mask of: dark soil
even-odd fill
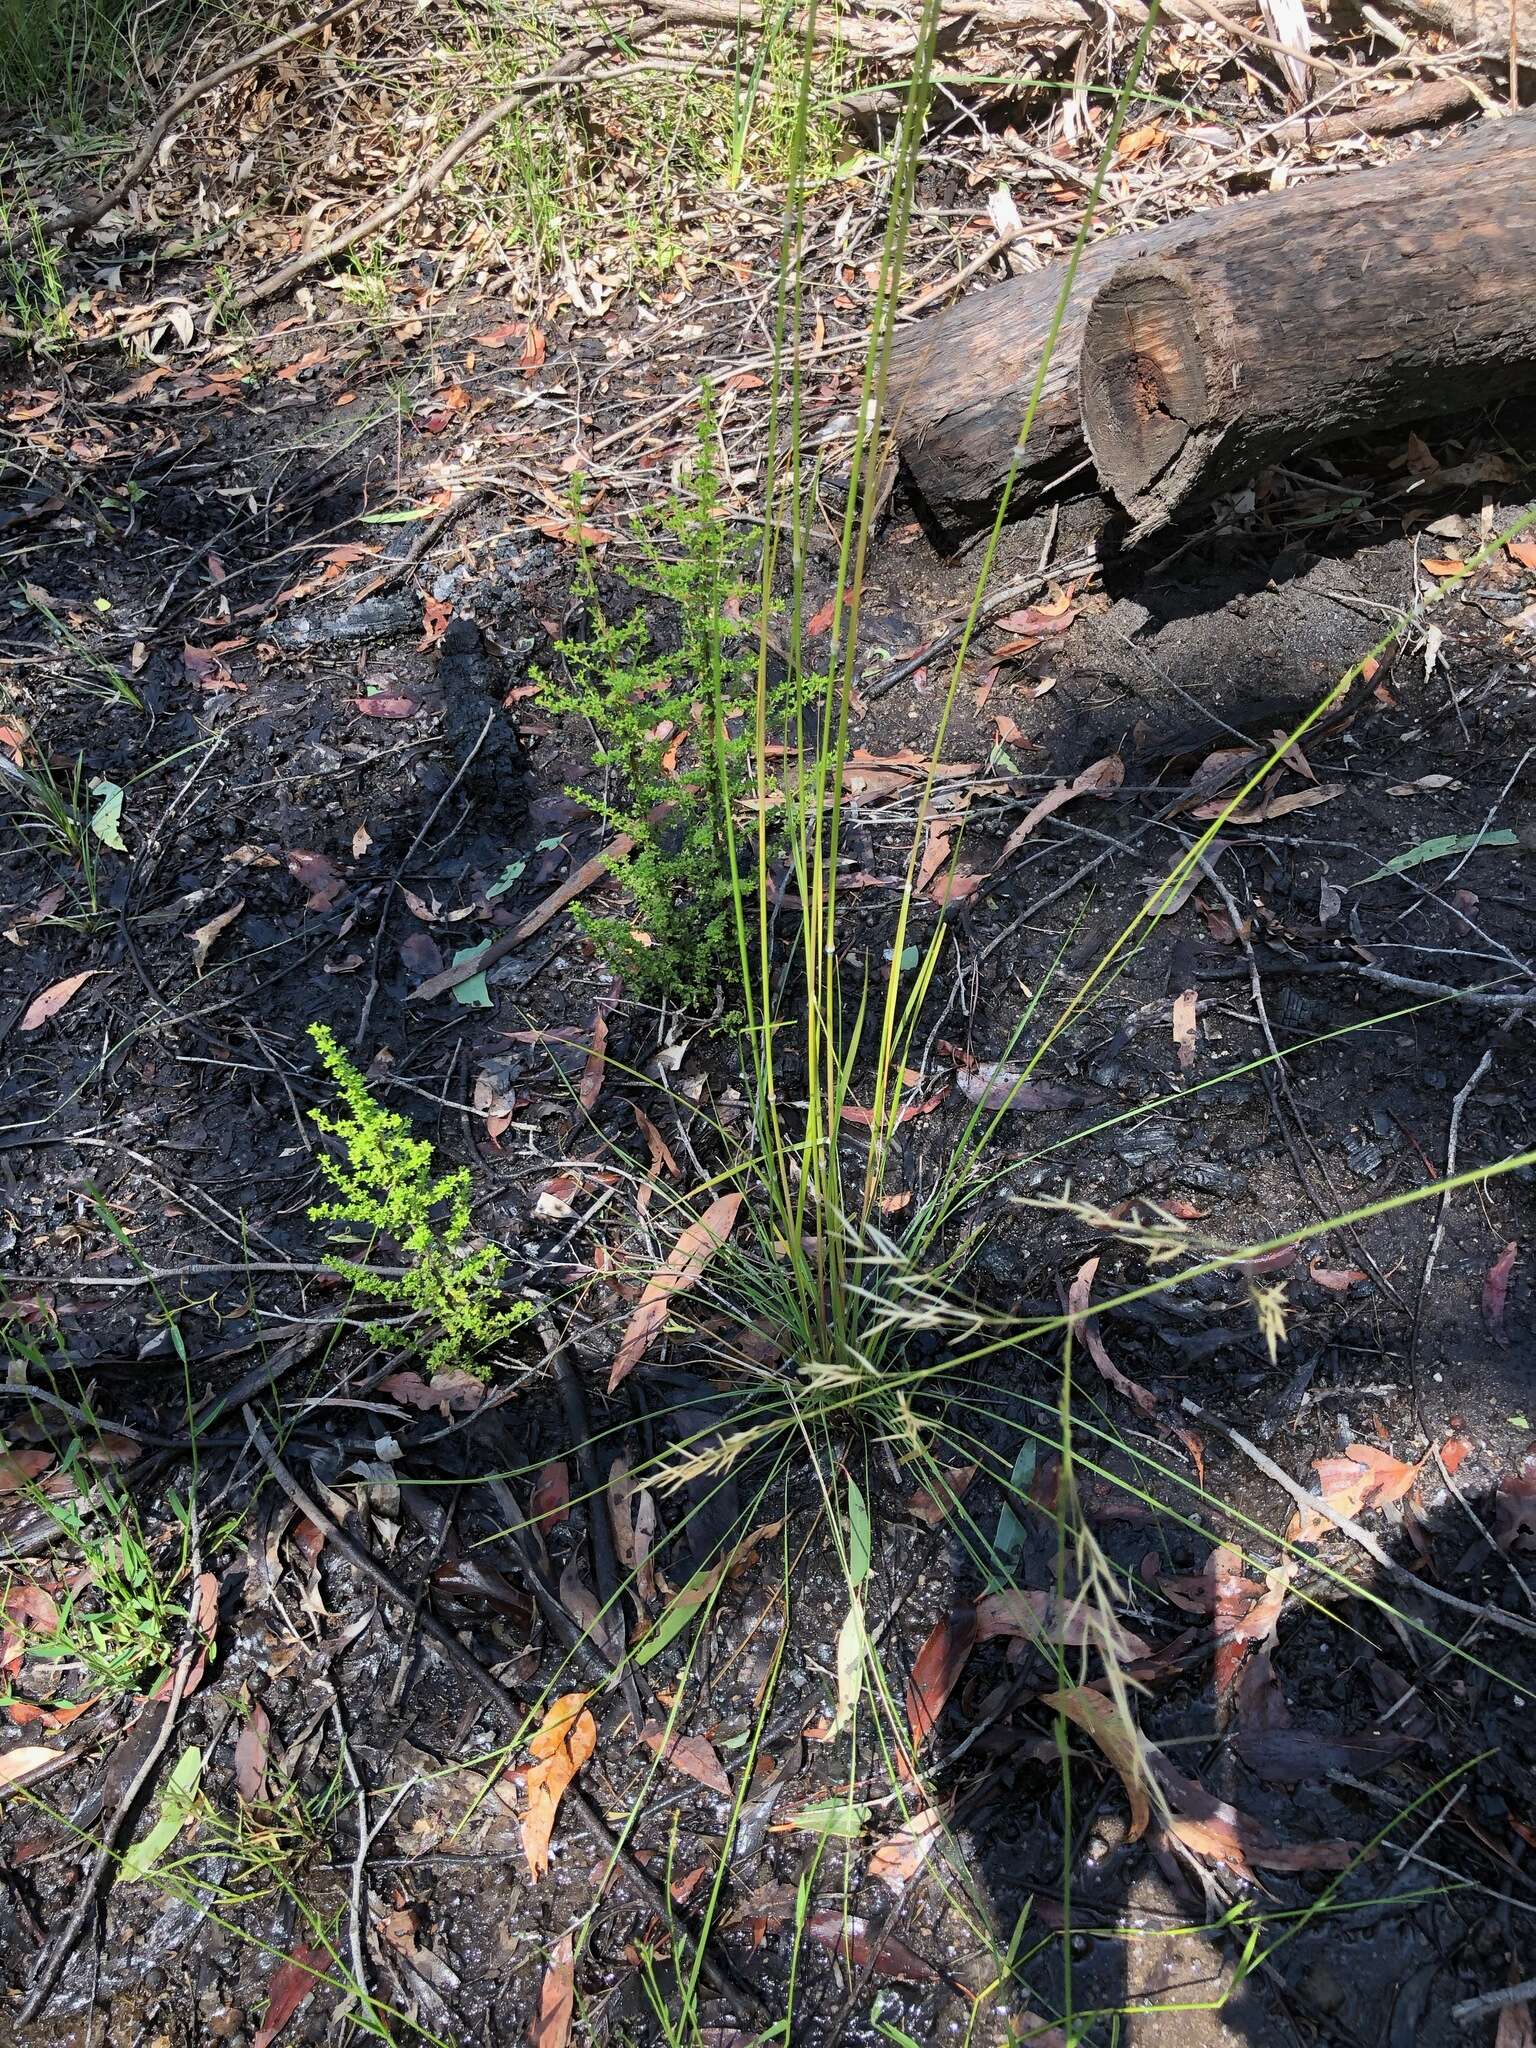
[[[27,729],[62,772],[124,789],[124,853],[102,849],[95,908],[75,869],[22,817],[0,869],[7,943],[0,983],[6,1308],[18,1338],[57,1352],[58,1388],[147,1436],[125,1477],[158,1530],[179,1487],[184,1343],[195,1400],[298,1348],[284,1385],[287,1459],[429,1609],[524,1699],[554,1680],[565,1655],[474,1480],[502,1471],[522,1500],[572,1437],[530,1336],[515,1395],[450,1420],[374,1383],[400,1361],[380,1356],[324,1266],[315,1134],[305,1112],[328,1095],[305,1028],[317,1020],[349,1045],[389,1103],[474,1175],[477,1229],[507,1248],[514,1282],[585,1290],[574,1329],[592,1422],[633,1460],[692,1422],[727,1427],[737,1398],[708,1360],[651,1362],[612,1403],[599,1390],[626,1305],[602,1266],[642,1254],[617,1168],[643,1155],[641,1107],[679,1151],[702,1142],[699,1104],[731,1111],[732,1046],[697,1023],[620,1004],[608,1020],[607,1073],[590,1118],[556,1074],[613,990],[567,918],[513,951],[488,976],[488,1007],[411,992],[465,950],[509,930],[599,846],[591,738],[540,711],[535,677],[569,605],[572,550],[484,497],[404,567],[420,529],[356,520],[404,475],[428,478],[434,415],[419,407],[402,456],[392,426],[349,429],[333,400],[348,367],[113,407],[107,379],[51,429],[104,452],[54,509],[21,499],[3,541],[11,580],[9,648]],[[1196,1403],[1306,1482],[1312,1460],[1364,1441],[1406,1459],[1452,1445],[1457,1494],[1431,1457],[1407,1503],[1370,1519],[1394,1556],[1440,1589],[1528,1613],[1530,1559],[1500,1554],[1490,1531],[1536,1412],[1529,1172],[1460,1192],[1426,1286],[1435,1204],[1323,1227],[1441,1176],[1454,1100],[1489,1056],[1459,1121],[1459,1164],[1488,1165],[1529,1145],[1536,1106],[1530,1010],[1422,995],[1368,973],[1510,996],[1533,966],[1531,573],[1506,554],[1416,630],[1268,791],[1327,800],[1231,826],[1210,881],[1152,926],[1040,1071],[1073,1107],[1013,1115],[1014,1194],[1160,1205],[1230,1244],[1256,1244],[1312,1224],[1287,1268],[1290,1327],[1272,1361],[1229,1275],[1110,1317],[1104,1335],[1117,1366],[1158,1397],[1155,1425],[1093,1375],[1084,1409],[1119,1476],[1146,1455],[1177,1472],[1133,1518],[1107,1487],[1100,1537],[1136,1590],[1131,1620],[1161,1646],[1204,1626],[1159,1590],[1159,1577],[1197,1574],[1236,1513],[1276,1530],[1292,1504],[1213,1426],[1191,1448],[1164,1425]],[[747,1515],[788,1519],[796,1559],[788,1623],[770,1542],[730,1589],[694,1672],[690,1731],[708,1735],[734,1784],[781,1630],[783,1678],[724,1892],[716,1952],[775,2011],[783,2010],[795,1885],[873,1929],[868,1965],[813,1945],[796,1993],[796,2039],[962,2039],[983,1982],[979,1921],[1004,1941],[1026,1910],[1022,1968],[1038,2012],[1060,2011],[1071,1972],[1075,2008],[1165,2007],[1120,2023],[1133,2043],[1447,2043],[1451,2005],[1528,1970],[1536,1905],[1531,1644],[1381,1582],[1469,1656],[1456,1662],[1367,1602],[1306,1580],[1273,1653],[1300,1776],[1253,1767],[1214,1720],[1209,1652],[1148,1681],[1141,1720],[1184,1770],[1287,1842],[1369,1841],[1395,1812],[1424,1801],[1306,1929],[1218,2011],[1242,1941],[1201,1925],[1240,1895],[1275,1912],[1317,1899],[1332,1875],[1219,1867],[1206,1891],[1157,1829],[1130,1841],[1121,1784],[1085,1743],[1066,1808],[1049,1715],[1034,1703],[1047,1667],[989,1643],[949,1705],[938,1742],[971,1892],[928,1874],[898,1899],[865,1875],[865,1855],[899,1817],[879,1803],[863,1840],[825,1852],[780,1816],[850,1790],[847,1746],[807,1740],[830,1710],[833,1643],[847,1602],[829,1554],[797,1540],[810,1528],[810,1482],[756,1498],[750,1467],[687,1526],[695,1562]],[[947,918],[920,1096],[951,1092],[906,1128],[905,1181],[924,1186],[958,1135],[957,1065],[1006,1052],[1023,1005],[1053,972],[1064,996],[1112,944],[1191,837],[1207,757],[1290,728],[1424,587],[1423,558],[1468,554],[1525,502],[1509,484],[1436,486],[1496,446],[1485,423],[1339,452],[1079,587],[1069,631],[996,653],[1018,634],[991,628],[973,653],[944,758],[974,771],[951,785],[968,803],[960,868],[986,878]],[[508,1732],[335,1548],[306,1530],[262,1474],[232,1409],[200,1451],[206,1563],[218,1575],[218,1655],[176,1742],[204,1755],[212,1806],[235,1811],[233,1741],[257,1703],[270,1719],[270,1771],[321,1810],[342,1768],[333,1702],[377,1820],[366,1879],[379,1995],[441,2039],[523,2039],[554,1942],[591,1904],[602,1854],[563,1817],[550,1878],[530,1886],[511,1814],[482,1795]],[[143,1882],[115,1887],[41,2024],[3,2025],[5,2039],[124,2043],[251,2039],[281,1958],[305,1935],[290,1905],[272,1899],[216,1915]],[[67,1746],[78,1761],[5,1818],[0,1961],[17,1991],[75,1895],[128,1709],[17,1737]],[[914,656],[965,599],[974,565],[932,549],[911,506],[892,501],[867,598],[866,707],[854,742],[884,761],[928,744],[948,672],[940,661],[877,695],[881,659]],[[998,1196],[969,1283],[989,1311],[1051,1310],[1086,1257],[1103,1252],[1097,1290],[1136,1281],[1139,1257],[1078,1217]],[[949,1528],[912,1518],[904,1474],[879,1464],[884,1499],[868,1615],[901,1672],[940,1616],[979,1590]],[[915,811],[913,787],[853,802],[848,818],[850,971],[881,958]],[[608,2039],[654,2039],[636,1960],[658,1929],[625,1873],[611,1879],[579,1983]],[[664,1770],[634,1846],[677,1886],[712,1864],[727,1814],[720,1796]],[[357,1816],[281,1853],[343,1953]],[[597,1698],[598,1750],[586,1784],[614,1817],[636,1796],[650,1762],[618,1687]],[[995,1368],[990,1448],[1005,1467],[1028,1408],[1055,1401],[1060,1359],[1023,1349]],[[1125,764],[1109,797],[1080,797],[1001,862],[1000,847],[1029,804],[1109,754]],[[25,586],[102,659],[129,674],[144,711],[101,695]],[[1265,1046],[1253,977],[1281,1044],[1302,1044],[1278,1080],[1266,1070],[1195,1091]],[[1382,878],[1384,863],[1429,838],[1491,829],[1504,838]],[[433,374],[487,399],[486,432],[512,415],[440,335]],[[551,1579],[590,1568],[580,1515],[548,1532]],[[1027,575],[1046,537],[1042,521],[1007,535],[996,580]],[[341,2038],[337,1991],[322,1987],[287,2038]],[[21,1028],[40,990],[88,971],[79,993],[41,1030]],[[1103,520],[1096,505],[1064,508],[1053,560]],[[1023,1552],[1020,1584],[1050,1583],[1047,1519]],[[1193,1063],[1180,1068],[1172,1010],[1198,993]],[[1347,1746],[1387,1729],[1415,1739],[1387,1760]],[[637,1673],[642,1707],[676,1680],[675,1659]],[[1369,1586],[1376,1568],[1341,1537],[1325,1553]],[[537,1208],[562,1171],[579,1177],[568,1214]],[[1002,1497],[982,1478],[966,1504],[984,1530]],[[16,1499],[7,1539],[18,1552],[42,1524]],[[193,1840],[193,1874],[222,1882],[228,1864]],[[1505,1301],[1486,1292],[1506,1245],[1518,1246]],[[1009,1998],[982,2007],[984,2039],[1002,2039]],[[48,1696],[34,1665],[14,1676],[15,1701]],[[229,912],[199,972],[192,934]],[[1530,447],[1527,423],[1506,418],[1502,446]]]

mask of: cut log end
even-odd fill
[[[1081,407],[1086,439],[1104,484],[1139,522],[1154,519],[1181,496],[1187,478],[1203,457],[1203,439],[1214,413],[1205,368],[1207,353],[1195,296],[1175,265],[1151,261],[1126,265],[1099,291],[1086,316],[1081,363]]]

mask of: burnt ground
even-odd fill
[[[622,439],[629,466],[588,501],[611,565],[625,550],[625,513],[687,448],[687,414],[656,420],[695,371],[655,346],[635,387],[595,369],[604,341],[551,329],[543,380],[501,367],[494,308],[412,346],[282,333],[189,370],[18,375],[5,407],[35,479],[7,514],[9,758],[122,790],[121,850],[95,840],[95,883],[18,800],[4,859],[2,1242],[17,1452],[64,1453],[68,1418],[25,1400],[26,1379],[92,1411],[161,1561],[177,1555],[171,1499],[189,1488],[186,1403],[228,1397],[202,1424],[195,1473],[218,1652],[178,1716],[172,1752],[203,1750],[202,1803],[159,1874],[113,1885],[39,2022],[15,2018],[44,1938],[63,1923],[132,1774],[133,1695],[98,1700],[27,1654],[25,1589],[91,1599],[77,1553],[8,1473],[10,1720],[67,1761],[4,1814],[0,1947],[17,2041],[254,2040],[304,1956],[322,1971],[283,2037],[345,2038],[353,1944],[395,2031],[463,2042],[525,2037],[561,1936],[583,1925],[577,2026],[611,2041],[659,2039],[643,1985],[682,2005],[644,1873],[695,1923],[726,1851],[710,1953],[776,2015],[786,2010],[798,1884],[810,1898],[792,2015],[796,2040],[1015,2039],[1069,2009],[1090,2041],[1390,2044],[1465,2040],[1451,2006],[1529,1973],[1536,1892],[1535,1660],[1518,1473],[1534,1442],[1530,1171],[1492,1179],[1434,1203],[1324,1226],[1440,1177],[1455,1119],[1459,1166],[1489,1166],[1530,1146],[1532,925],[1533,569],[1505,550],[1414,630],[1266,787],[1270,814],[1226,828],[1213,872],[1139,944],[1041,1068],[1060,1106],[1012,1114],[993,1159],[1011,1167],[964,1283],[989,1315],[1046,1314],[1095,1252],[1100,1294],[1147,1271],[1111,1226],[1008,1199],[1071,1193],[1121,1217],[1147,1203],[1229,1245],[1303,1234],[1282,1260],[1290,1327],[1271,1360],[1239,1274],[1211,1275],[1107,1318],[1103,1338],[1149,1413],[1078,1364],[1088,1522],[1126,1578],[1125,1620],[1146,1640],[1140,1722],[1185,1775],[1244,1815],[1245,1856],[1153,1821],[1137,1841],[1121,1781],[1080,1735],[1064,1779],[1038,1649],[980,1643],[945,1709],[931,1753],[953,1840],[899,1888],[868,1868],[901,1819],[877,1751],[824,1737],[846,1593],[808,1472],[747,1466],[716,1494],[657,1501],[674,1588],[742,1523],[784,1525],[738,1561],[686,1673],[680,1647],[596,1695],[588,1797],[615,1824],[640,1800],[630,1864],[613,1875],[567,1809],[540,1884],[523,1867],[504,1722],[421,1631],[433,1616],[523,1704],[591,1682],[535,1591],[597,1576],[585,1515],[556,1507],[520,1559],[484,1478],[504,1473],[520,1508],[574,1443],[532,1333],[510,1348],[488,1398],[451,1386],[423,1408],[325,1265],[312,1108],[329,1100],[305,1031],[326,1022],[445,1160],[472,1168],[477,1230],[509,1251],[512,1282],[559,1298],[597,1444],[639,1465],[699,1423],[728,1428],[742,1384],[721,1358],[684,1350],[600,1391],[646,1243],[633,1203],[641,1108],[687,1166],[738,1078],[731,1041],[703,1021],[617,1002],[590,1113],[571,1094],[611,981],[564,916],[491,967],[482,1001],[411,996],[461,952],[511,930],[601,845],[589,735],[541,711],[536,676],[569,617],[572,556],[559,448],[536,440],[521,401],[585,362],[583,443]],[[1190,841],[1196,808],[1230,786],[1210,757],[1283,732],[1458,559],[1523,509],[1531,424],[1509,411],[1302,461],[1157,547],[1063,582],[1043,626],[991,625],[972,651],[945,746],[944,817],[965,822],[948,930],[901,1169],[920,1192],[962,1128],[961,1076],[1000,1057],[1032,992],[1080,983]],[[939,554],[897,487],[873,563],[847,840],[849,973],[884,946],[945,671],[939,659],[881,690],[964,605],[975,558]],[[1235,1706],[1215,1696],[1207,1558],[1229,1536],[1270,1567],[1292,1504],[1223,1424],[1300,1482],[1351,1445],[1421,1466],[1410,1488],[1361,1512],[1417,1591],[1335,1533],[1313,1546],[1356,1590],[1305,1567]],[[930,1528],[888,1446],[848,1449],[878,1507],[867,1613],[899,1685],[931,1630],[983,1591],[953,1514]],[[964,1508],[989,1533],[1021,1440],[1057,1400],[1060,1352],[1019,1344],[933,1410],[980,1471]],[[289,1468],[406,1589],[395,1605],[263,1473],[239,1401],[281,1419]],[[995,581],[1075,558],[1105,518],[1092,500],[1009,530]],[[1020,1586],[1053,1583],[1060,1471],[1042,1444],[1014,1562]],[[743,1809],[635,1740],[674,1700]],[[1112,755],[1123,779],[1063,806],[1005,858],[1007,835],[1040,795]],[[365,523],[377,509],[433,506],[451,480],[485,488],[441,527]],[[750,2039],[733,1998],[704,1986],[702,2039]],[[855,1811],[853,1833],[827,1842],[793,1818],[829,1798]],[[991,1994],[984,1929],[1018,1945],[1017,1982]],[[744,377],[726,441],[750,450],[763,397]],[[1217,1079],[1262,1052],[1266,1027],[1293,1051],[1282,1072]],[[1383,876],[1391,860],[1446,834],[1481,841]],[[1179,1065],[1173,1002],[1198,995],[1193,1061]],[[39,993],[85,974],[56,1016],[27,1029]],[[1342,1878],[1327,1845],[1365,1845],[1408,1813]],[[830,542],[806,603],[831,595]],[[1238,1970],[1251,1914],[1263,1962]]]

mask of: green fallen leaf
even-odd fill
[[[143,1879],[151,1873],[183,1827],[197,1797],[203,1765],[203,1754],[200,1748],[193,1746],[182,1752],[171,1772],[160,1800],[157,1817],[143,1838],[130,1846],[120,1866],[119,1882],[128,1882]]]
[[[88,785],[93,795],[99,796],[101,800],[90,820],[90,829],[109,849],[124,853],[128,851],[121,835],[121,823],[125,793],[122,787],[104,778],[97,778]]]
[[[917,966],[920,956],[920,948],[914,944],[904,948],[899,960],[899,971],[904,973],[912,971]]]
[[[1364,879],[1369,882],[1404,872],[1423,863],[1478,848],[1509,847],[1518,843],[1516,834],[1512,829],[1501,828],[1481,834],[1444,835],[1426,840],[1394,857]]]
[[[850,1475],[847,1482],[850,1545],[848,1579],[850,1587],[857,1588],[868,1576],[871,1560],[871,1526],[868,1506],[860,1488]]]
[[[811,1803],[797,1810],[789,1819],[796,1829],[831,1838],[856,1840],[871,1819],[872,1809],[868,1804],[859,1804],[831,1798]]]
[[[519,859],[507,864],[496,881],[487,887],[486,894],[488,898],[495,898],[510,890],[527,869],[527,859]]]
[[[647,1664],[671,1643],[695,1618],[718,1582],[723,1568],[717,1565],[698,1570],[676,1593],[654,1627],[632,1651],[633,1662],[641,1667]]]
[[[1506,1418],[1512,1426],[1522,1430],[1530,1430],[1532,1426],[1527,1416],[1522,1413],[1516,1413]]]
[[[430,508],[407,508],[364,515],[360,516],[359,523],[366,525],[384,525],[414,523],[432,516]]]
[[[1024,1499],[1033,1480],[1036,1462],[1036,1443],[1030,1438],[1024,1442],[1015,1459],[999,1517],[993,1547],[995,1570],[990,1584],[994,1591],[1011,1583],[1025,1542],[1025,1527],[1019,1515],[1015,1513],[1012,1499]]]
[[[485,972],[482,971],[455,985],[452,992],[456,1002],[466,1006],[488,1008],[493,1007],[493,1000],[489,993]],[[451,964],[456,967],[479,958],[487,949],[483,944],[460,949],[455,954]]]

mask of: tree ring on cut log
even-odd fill
[[[1081,410],[1086,439],[1102,479],[1133,516],[1144,517],[1166,496],[1176,494],[1184,475],[1204,459],[1203,439],[1217,412],[1205,373],[1207,335],[1197,294],[1176,263],[1149,259],[1122,265],[1096,294],[1086,317],[1081,354]]]

